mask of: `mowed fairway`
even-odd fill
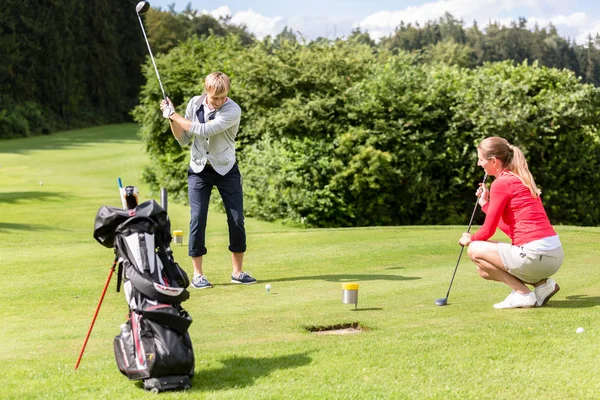
[[[183,304],[194,319],[190,332],[196,355],[196,375],[190,392],[161,394],[160,398],[264,399],[599,399],[600,377],[597,372],[600,331],[600,228],[557,227],[567,253],[565,264],[555,277],[563,289],[545,307],[527,310],[493,310],[492,304],[503,299],[510,290],[497,283],[482,281],[464,256],[446,307],[435,307],[434,300],[445,295],[461,247],[456,244],[464,226],[355,228],[351,229],[301,229],[247,219],[248,249],[245,268],[259,280],[258,285],[238,286],[229,283],[231,270],[225,215],[210,211],[205,271],[215,288],[201,291],[192,289],[191,298]],[[92,236],[95,213],[101,205],[119,206],[117,178],[139,187],[142,201],[148,199],[148,189],[139,179],[143,167],[150,164],[136,135],[136,125],[116,125],[61,133],[35,138],[0,142],[0,374],[3,381],[0,399],[119,399],[156,398],[120,374],[113,357],[112,341],[128,314],[123,294],[115,292],[116,278],[111,283],[78,371],[73,369],[112,263],[113,251],[98,244]],[[314,335],[305,328],[357,322],[369,330],[352,335]],[[169,208],[173,229],[183,229],[187,241],[188,207],[170,202]],[[342,282],[359,282],[359,309],[341,303]],[[192,274],[186,246],[174,247],[176,259]],[[472,207],[466,204],[465,227]],[[265,290],[265,283],[273,285],[269,295]],[[586,328],[583,334],[574,333],[579,326]]]

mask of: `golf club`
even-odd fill
[[[145,1],[140,1],[136,6],[136,11],[144,37],[154,68],[162,93],[164,99],[167,99],[156,64],[154,59],[150,45],[141,19],[140,14],[144,14],[150,7],[149,2]]]
[[[461,257],[464,250],[464,246],[461,246],[461,250],[453,273],[447,293],[445,298],[440,298],[435,300],[435,304],[439,306],[443,306],[447,304],[447,302],[449,295]],[[470,232],[474,216],[476,212],[478,204],[479,198],[478,196],[469,223],[467,230],[467,233]],[[487,173],[484,173],[483,182],[482,180],[482,185],[484,185],[487,179]]]

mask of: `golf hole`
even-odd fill
[[[368,328],[361,326],[359,322],[352,322],[346,323],[333,325],[321,326],[312,326],[304,328],[309,332],[319,335],[338,335],[353,334],[362,332],[368,330]]]

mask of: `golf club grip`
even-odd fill
[[[469,233],[471,228],[475,213],[476,213],[477,208],[479,200],[479,198],[478,196],[470,219],[467,231],[467,233]],[[485,184],[487,179],[487,173],[484,173],[484,178],[483,176],[482,184]]]

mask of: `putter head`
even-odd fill
[[[440,298],[435,300],[435,304],[438,306],[442,306],[447,305],[447,298]]]
[[[145,1],[141,1],[137,3],[136,8],[136,12],[139,14],[144,14],[150,7],[150,6],[149,2]]]

